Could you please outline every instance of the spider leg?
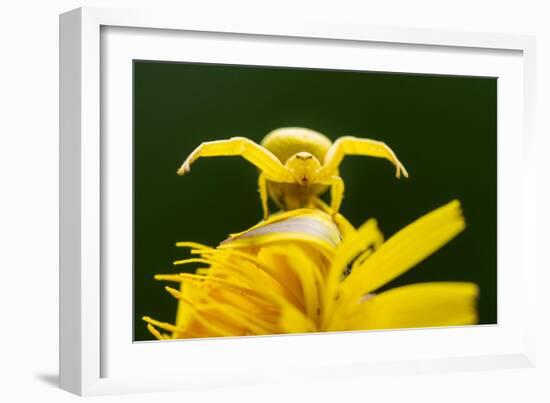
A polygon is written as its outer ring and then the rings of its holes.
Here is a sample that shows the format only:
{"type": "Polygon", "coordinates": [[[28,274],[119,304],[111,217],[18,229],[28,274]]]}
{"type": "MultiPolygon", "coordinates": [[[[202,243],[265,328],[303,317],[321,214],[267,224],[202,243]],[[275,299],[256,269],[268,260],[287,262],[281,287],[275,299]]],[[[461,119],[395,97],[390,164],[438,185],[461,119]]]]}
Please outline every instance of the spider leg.
{"type": "Polygon", "coordinates": [[[327,153],[325,157],[324,164],[320,172],[320,177],[323,178],[333,176],[341,162],[346,155],[358,155],[384,158],[390,161],[396,167],[396,177],[400,178],[402,174],[405,178],[409,176],[407,171],[403,165],[398,159],[392,149],[384,143],[376,140],[358,138],[346,136],[336,140],[327,153]]]}
{"type": "Polygon", "coordinates": [[[278,193],[274,191],[272,187],[268,187],[268,194],[271,199],[280,211],[281,210],[285,210],[285,207],[283,202],[281,199],[281,195],[278,193]]]}
{"type": "Polygon", "coordinates": [[[328,214],[332,214],[332,210],[331,209],[320,197],[316,196],[312,199],[312,203],[313,207],[318,209],[328,214]]]}
{"type": "Polygon", "coordinates": [[[262,205],[263,213],[264,220],[268,218],[269,214],[268,201],[267,184],[267,180],[266,175],[262,172],[261,172],[258,179],[258,182],[260,197],[262,205]]]}
{"type": "Polygon", "coordinates": [[[334,222],[338,228],[342,237],[344,238],[354,233],[355,229],[353,226],[342,214],[338,213],[334,214],[332,210],[323,200],[316,196],[313,200],[314,207],[328,214],[331,214],[334,222]]]}
{"type": "Polygon", "coordinates": [[[177,172],[180,176],[190,171],[191,164],[200,157],[231,156],[241,156],[257,167],[271,179],[281,182],[293,182],[294,180],[291,172],[269,151],[263,147],[246,138],[240,137],[236,137],[226,140],[221,140],[202,143],[188,156],[177,172]]]}
{"type": "Polygon", "coordinates": [[[344,189],[344,182],[341,177],[337,176],[333,176],[323,180],[318,183],[330,186],[331,192],[331,203],[330,207],[332,211],[332,215],[338,213],[340,207],[343,199],[344,189]]]}

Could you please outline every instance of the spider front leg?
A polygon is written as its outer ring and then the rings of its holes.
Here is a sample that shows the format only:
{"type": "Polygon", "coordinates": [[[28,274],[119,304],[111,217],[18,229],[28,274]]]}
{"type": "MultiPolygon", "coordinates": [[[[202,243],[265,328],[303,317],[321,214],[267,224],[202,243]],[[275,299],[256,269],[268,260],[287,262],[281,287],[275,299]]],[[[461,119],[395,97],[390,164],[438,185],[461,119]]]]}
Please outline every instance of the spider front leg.
{"type": "Polygon", "coordinates": [[[400,178],[402,174],[405,178],[409,176],[407,171],[403,165],[398,159],[392,149],[384,143],[379,141],[352,137],[342,137],[335,141],[327,153],[325,157],[324,165],[321,169],[321,176],[329,176],[334,174],[343,159],[347,155],[357,155],[384,158],[390,161],[396,167],[396,177],[400,178]]]}
{"type": "Polygon", "coordinates": [[[230,156],[241,156],[250,162],[271,178],[275,178],[281,182],[293,182],[293,178],[292,174],[270,151],[246,138],[240,137],[236,137],[229,139],[202,143],[188,156],[177,172],[180,176],[190,171],[190,167],[193,162],[201,157],[230,156]]]}
{"type": "Polygon", "coordinates": [[[318,183],[330,186],[331,194],[331,206],[332,214],[337,214],[342,203],[345,186],[344,187],[344,182],[341,177],[337,176],[333,176],[318,183]]]}

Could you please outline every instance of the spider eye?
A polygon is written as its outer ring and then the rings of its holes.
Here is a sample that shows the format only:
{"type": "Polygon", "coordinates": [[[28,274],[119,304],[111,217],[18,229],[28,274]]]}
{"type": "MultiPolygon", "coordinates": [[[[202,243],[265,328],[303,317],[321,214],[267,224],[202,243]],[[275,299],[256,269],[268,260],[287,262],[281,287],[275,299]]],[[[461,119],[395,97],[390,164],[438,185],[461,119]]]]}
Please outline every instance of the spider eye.
{"type": "Polygon", "coordinates": [[[300,159],[301,160],[308,160],[313,158],[313,155],[309,153],[305,152],[301,152],[296,154],[296,158],[300,159]]]}

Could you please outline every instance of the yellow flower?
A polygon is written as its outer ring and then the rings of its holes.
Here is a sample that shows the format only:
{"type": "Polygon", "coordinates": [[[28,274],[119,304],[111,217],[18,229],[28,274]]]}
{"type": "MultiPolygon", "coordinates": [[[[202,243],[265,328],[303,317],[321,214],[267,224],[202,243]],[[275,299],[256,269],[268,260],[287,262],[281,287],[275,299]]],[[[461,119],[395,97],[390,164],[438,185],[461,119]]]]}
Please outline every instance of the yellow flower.
{"type": "Polygon", "coordinates": [[[158,339],[231,336],[444,326],[473,324],[477,322],[476,303],[478,292],[476,284],[461,282],[430,282],[397,287],[377,294],[378,289],[405,272],[446,244],[466,227],[458,201],[453,201],[420,218],[385,241],[373,218],[356,229],[339,214],[334,217],[315,209],[300,209],[279,213],[244,232],[232,235],[216,248],[182,241],[176,245],[189,248],[198,257],[176,261],[176,265],[199,263],[206,265],[194,274],[188,273],[157,275],[157,279],[180,283],[179,289],[165,287],[179,301],[177,317],[173,325],[144,317],[149,329],[158,339]]]}

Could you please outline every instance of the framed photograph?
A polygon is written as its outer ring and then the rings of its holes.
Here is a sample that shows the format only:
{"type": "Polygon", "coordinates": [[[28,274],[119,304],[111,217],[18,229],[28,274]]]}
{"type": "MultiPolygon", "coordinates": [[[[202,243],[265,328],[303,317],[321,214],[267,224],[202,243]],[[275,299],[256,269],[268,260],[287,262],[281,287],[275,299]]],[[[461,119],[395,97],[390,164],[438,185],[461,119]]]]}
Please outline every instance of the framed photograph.
{"type": "Polygon", "coordinates": [[[147,11],[82,8],[60,16],[60,200],[61,204],[60,325],[60,381],[62,388],[83,395],[168,390],[291,381],[298,373],[302,379],[333,379],[351,372],[358,376],[533,366],[534,360],[534,245],[525,235],[535,233],[533,163],[529,156],[533,149],[534,38],[528,36],[356,26],[322,22],[221,21],[147,11]]]}

